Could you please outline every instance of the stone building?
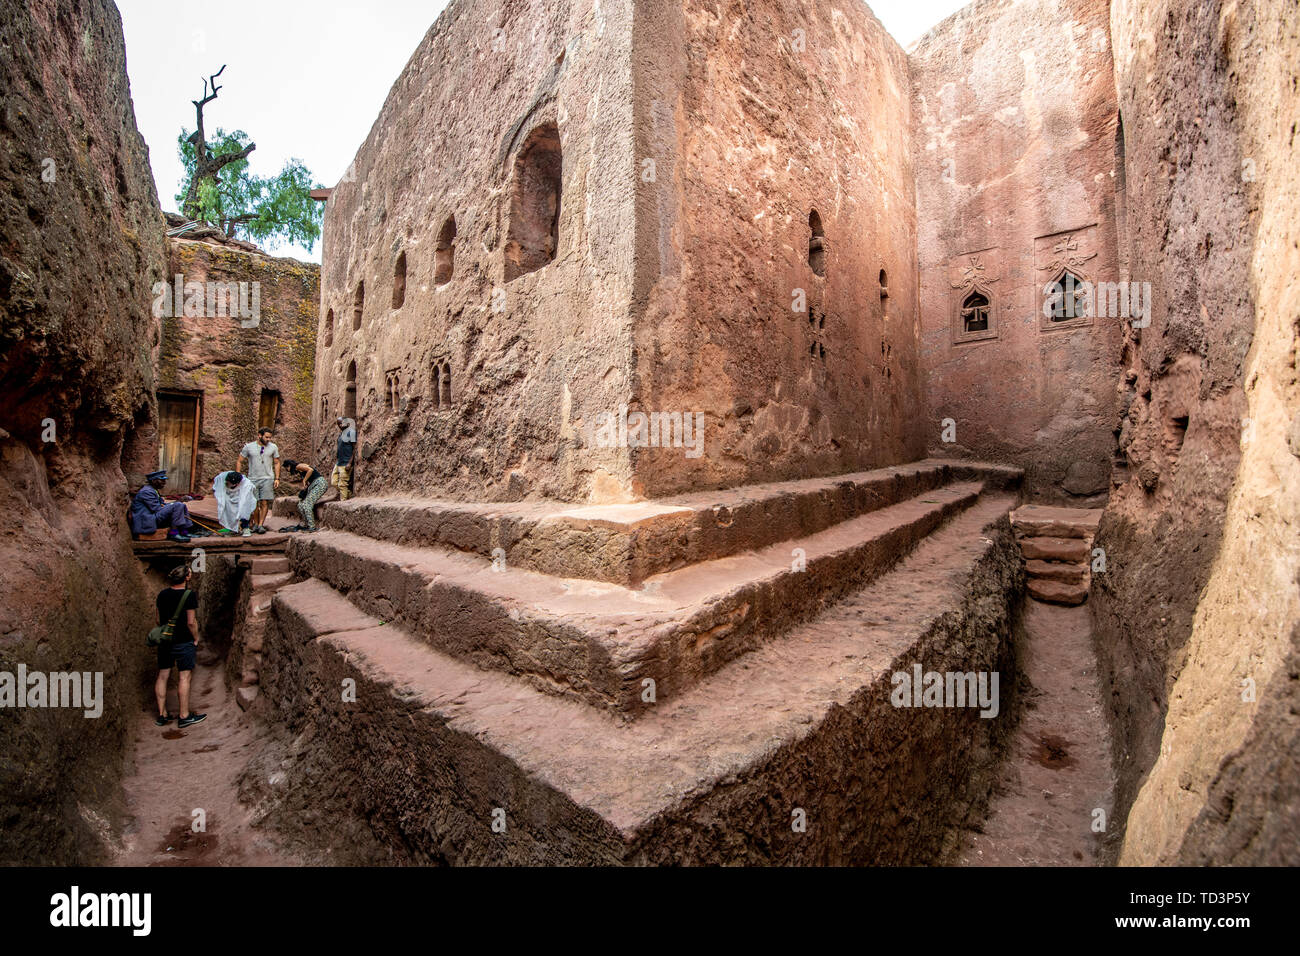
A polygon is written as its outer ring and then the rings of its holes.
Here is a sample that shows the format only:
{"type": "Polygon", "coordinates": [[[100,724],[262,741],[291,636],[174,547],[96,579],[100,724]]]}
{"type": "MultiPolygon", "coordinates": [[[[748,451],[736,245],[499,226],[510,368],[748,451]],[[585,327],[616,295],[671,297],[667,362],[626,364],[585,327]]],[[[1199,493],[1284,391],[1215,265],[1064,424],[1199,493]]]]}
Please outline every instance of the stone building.
{"type": "Polygon", "coordinates": [[[926,446],[934,454],[961,454],[1022,465],[1034,498],[1071,503],[1105,500],[1117,447],[1120,363],[1124,316],[1106,315],[1109,300],[1075,315],[1047,314],[1045,289],[1069,276],[1108,288],[1130,279],[1117,248],[1123,193],[1123,155],[1109,34],[1109,3],[1067,0],[1054,6],[984,2],[973,4],[927,33],[910,55],[921,285],[922,345],[928,406],[926,446]],[[955,426],[945,445],[944,419],[955,426]]]}
{"type": "Polygon", "coordinates": [[[161,344],[157,352],[157,419],[140,424],[130,437],[124,468],[129,482],[140,483],[145,473],[161,467],[170,472],[166,494],[209,491],[216,474],[236,467],[240,450],[264,426],[273,427],[283,456],[309,457],[312,400],[319,293],[319,266],[291,259],[270,257],[252,244],[232,242],[209,228],[203,239],[184,238],[194,230],[169,238],[168,281],[155,287],[154,310],[161,344]],[[203,301],[189,301],[196,290],[203,301]]]}
{"type": "Polygon", "coordinates": [[[895,654],[966,654],[960,666],[1007,667],[1023,579],[1004,521],[1015,500],[1108,507],[1083,538],[1112,562],[1086,579],[1114,741],[1116,826],[1098,841],[1100,858],[1256,862],[1300,859],[1293,774],[1273,796],[1241,792],[1295,750],[1296,734],[1264,719],[1295,701],[1284,662],[1296,654],[1294,510],[1299,484],[1293,325],[1279,284],[1298,205],[1286,168],[1296,149],[1268,120],[1295,112],[1296,90],[1282,81],[1297,29],[1278,0],[1212,6],[1183,0],[977,0],[904,51],[858,1],[761,0],[748,4],[461,0],[450,5],[420,43],[327,208],[314,438],[325,456],[338,410],[360,420],[359,500],[325,507],[327,534],[290,548],[298,583],[277,597],[264,682],[281,719],[316,731],[325,751],[300,761],[297,788],[347,778],[369,832],[422,858],[462,861],[658,861],[917,862],[944,858],[943,830],[981,813],[996,729],[921,721],[877,709],[895,654]],[[311,691],[345,675],[372,689],[363,723],[311,691]],[[506,788],[515,802],[509,840],[486,842],[473,813],[506,788]],[[837,833],[790,841],[788,807],[836,821],[837,833]],[[700,414],[703,437],[685,453],[662,429],[700,414]],[[1271,690],[1239,707],[1245,679],[1271,690]],[[1238,65],[1263,57],[1259,82],[1238,65]],[[412,805],[438,827],[412,826],[412,805]],[[1225,523],[1239,536],[1221,558],[1225,523]],[[455,793],[421,783],[454,778],[455,793]]]}
{"type": "MultiPolygon", "coordinates": [[[[775,20],[764,35],[731,34],[723,21],[687,3],[633,16],[629,5],[576,1],[502,5],[485,1],[456,3],[436,22],[394,87],[372,133],[326,206],[317,410],[355,412],[361,427],[360,490],[405,489],[466,499],[608,501],[859,469],[915,459],[924,452],[917,324],[916,216],[906,56],[862,4],[830,11],[811,1],[767,5],[775,20]],[[660,447],[605,447],[591,440],[594,421],[625,406],[635,412],[704,415],[705,447],[691,459],[660,447]],[[833,100],[791,94],[812,85],[833,92],[833,100]]],[[[317,433],[322,455],[331,436],[317,433]]]]}

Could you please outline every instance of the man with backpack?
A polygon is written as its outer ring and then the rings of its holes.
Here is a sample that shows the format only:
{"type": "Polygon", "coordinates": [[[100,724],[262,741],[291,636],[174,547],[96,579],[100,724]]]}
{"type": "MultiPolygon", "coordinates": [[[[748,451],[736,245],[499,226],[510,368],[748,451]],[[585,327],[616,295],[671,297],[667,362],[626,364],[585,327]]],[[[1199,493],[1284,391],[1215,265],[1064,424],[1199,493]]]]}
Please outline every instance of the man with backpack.
{"type": "Polygon", "coordinates": [[[196,650],[200,640],[197,619],[198,595],[188,587],[192,572],[187,564],[182,564],[168,573],[168,587],[157,596],[156,602],[158,625],[170,625],[170,640],[163,640],[157,647],[158,672],[155,684],[155,693],[158,710],[156,725],[162,727],[177,719],[179,728],[186,728],[204,720],[207,715],[192,712],[189,708],[191,681],[196,659],[196,650]],[[179,716],[168,715],[166,707],[167,689],[171,671],[174,666],[178,671],[179,716]]]}

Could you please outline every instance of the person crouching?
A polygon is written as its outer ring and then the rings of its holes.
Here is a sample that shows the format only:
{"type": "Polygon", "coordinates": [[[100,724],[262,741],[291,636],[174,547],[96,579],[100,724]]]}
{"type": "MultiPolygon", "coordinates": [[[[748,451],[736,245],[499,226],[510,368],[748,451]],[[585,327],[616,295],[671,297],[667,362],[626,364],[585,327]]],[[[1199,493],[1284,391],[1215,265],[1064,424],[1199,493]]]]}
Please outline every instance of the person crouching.
{"type": "Polygon", "coordinates": [[[285,530],[292,531],[316,532],[317,528],[314,511],[316,503],[329,487],[329,480],[309,463],[300,463],[291,459],[286,459],[283,464],[291,480],[302,481],[303,487],[299,494],[298,509],[304,523],[285,530]]]}
{"type": "Polygon", "coordinates": [[[218,508],[218,519],[222,526],[231,531],[236,531],[244,537],[251,536],[250,520],[258,504],[258,492],[253,482],[237,471],[229,471],[216,475],[213,486],[213,492],[218,508]]]}

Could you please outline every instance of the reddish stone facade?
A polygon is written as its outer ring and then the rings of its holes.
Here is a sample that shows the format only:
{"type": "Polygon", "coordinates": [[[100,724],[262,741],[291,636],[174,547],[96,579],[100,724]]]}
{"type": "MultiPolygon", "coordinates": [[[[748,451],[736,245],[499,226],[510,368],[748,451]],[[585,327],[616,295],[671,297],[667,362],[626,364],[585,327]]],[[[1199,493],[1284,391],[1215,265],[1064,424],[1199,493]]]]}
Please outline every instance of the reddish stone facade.
{"type": "Polygon", "coordinates": [[[277,258],[225,245],[177,238],[169,239],[169,289],[155,288],[155,312],[161,312],[157,385],[158,415],[154,421],[138,427],[133,437],[131,458],[125,465],[130,482],[139,482],[149,470],[166,466],[172,476],[166,493],[207,492],[216,474],[237,467],[239,451],[264,423],[274,428],[282,457],[311,458],[310,429],[319,293],[319,266],[286,258],[277,258]],[[185,315],[184,302],[176,308],[175,282],[178,274],[184,283],[201,283],[204,315],[185,315]],[[247,318],[231,307],[211,309],[207,292],[220,287],[238,301],[240,283],[245,283],[244,311],[258,315],[247,318]],[[252,283],[257,283],[257,299],[252,296],[252,283]]]}
{"type": "Polygon", "coordinates": [[[330,453],[333,416],[354,408],[360,425],[359,491],[403,490],[462,499],[612,501],[890,464],[922,455],[913,184],[906,56],[864,7],[768,2],[745,14],[753,31],[730,31],[691,3],[636,9],[628,3],[534,1],[502,9],[486,1],[455,4],[438,20],[401,75],[370,136],[326,206],[317,410],[328,408],[315,439],[321,456],[330,453]],[[678,444],[592,441],[597,421],[627,413],[703,416],[700,453],[687,456],[678,444]],[[792,96],[812,83],[834,94],[829,100],[792,96]]]}
{"type": "Polygon", "coordinates": [[[918,42],[911,59],[921,274],[922,347],[929,412],[925,438],[930,454],[1015,463],[1025,468],[1029,493],[1042,500],[1088,504],[1103,500],[1110,484],[1119,414],[1116,389],[1125,318],[1098,314],[1110,310],[1108,299],[1080,316],[1047,317],[1045,288],[1068,273],[1095,285],[1129,279],[1117,255],[1117,217],[1123,180],[1122,157],[1117,151],[1118,114],[1112,70],[1107,3],[1089,0],[1047,4],[1009,0],[981,0],[943,22],[918,42]]]}

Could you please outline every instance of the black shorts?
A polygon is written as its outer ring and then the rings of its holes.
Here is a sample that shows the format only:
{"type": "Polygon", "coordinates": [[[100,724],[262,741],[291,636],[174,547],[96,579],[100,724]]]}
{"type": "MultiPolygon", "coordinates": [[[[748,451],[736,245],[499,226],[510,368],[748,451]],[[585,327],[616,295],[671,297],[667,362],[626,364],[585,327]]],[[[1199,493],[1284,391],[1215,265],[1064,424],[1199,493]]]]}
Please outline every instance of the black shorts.
{"type": "Polygon", "coordinates": [[[196,646],[192,641],[182,644],[166,643],[159,645],[157,657],[159,670],[170,670],[174,665],[180,671],[191,671],[195,670],[196,652],[196,646]]]}

